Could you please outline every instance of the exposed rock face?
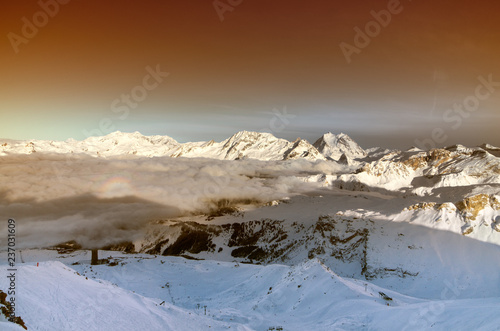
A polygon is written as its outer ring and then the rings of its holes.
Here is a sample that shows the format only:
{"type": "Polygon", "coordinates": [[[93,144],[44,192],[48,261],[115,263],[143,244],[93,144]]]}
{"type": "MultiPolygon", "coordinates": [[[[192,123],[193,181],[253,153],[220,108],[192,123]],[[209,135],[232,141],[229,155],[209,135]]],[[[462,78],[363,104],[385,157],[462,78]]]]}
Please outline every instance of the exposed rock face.
{"type": "Polygon", "coordinates": [[[498,197],[494,195],[481,194],[477,194],[466,198],[460,201],[455,204],[459,211],[463,213],[468,220],[475,220],[479,213],[487,207],[489,207],[495,210],[500,210],[500,205],[498,197]]]}
{"type": "MultiPolygon", "coordinates": [[[[409,210],[417,210],[421,209],[423,210],[427,209],[431,209],[437,206],[435,202],[428,202],[430,203],[425,202],[423,203],[421,203],[413,205],[407,208],[409,210]]],[[[438,205],[437,207],[439,207],[438,205]]]]}
{"type": "Polygon", "coordinates": [[[188,256],[198,258],[207,255],[214,257],[218,254],[228,254],[237,260],[258,263],[287,262],[296,259],[321,257],[334,259],[341,263],[347,263],[357,265],[358,272],[362,273],[366,270],[367,264],[366,250],[369,243],[369,232],[373,225],[373,221],[361,219],[355,220],[338,216],[321,216],[314,224],[307,226],[303,224],[281,220],[266,219],[232,224],[217,225],[172,221],[158,222],[151,228],[145,240],[137,250],[145,253],[154,254],[188,256]]]}
{"type": "Polygon", "coordinates": [[[500,232],[500,216],[497,215],[500,208],[500,198],[498,195],[481,193],[469,196],[455,203],[447,202],[442,203],[430,202],[424,202],[415,204],[405,208],[404,211],[410,212],[414,215],[425,215],[428,224],[438,223],[444,220],[447,224],[455,223],[457,227],[457,232],[466,235],[482,232],[479,236],[483,238],[485,234],[488,238],[492,234],[492,230],[500,232]]]}

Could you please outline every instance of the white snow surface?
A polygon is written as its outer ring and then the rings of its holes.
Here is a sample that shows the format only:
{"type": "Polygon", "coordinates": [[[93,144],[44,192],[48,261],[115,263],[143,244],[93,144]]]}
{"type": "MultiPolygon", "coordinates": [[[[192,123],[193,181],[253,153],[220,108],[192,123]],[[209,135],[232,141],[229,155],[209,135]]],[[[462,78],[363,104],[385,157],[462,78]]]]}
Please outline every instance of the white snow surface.
{"type": "MultiPolygon", "coordinates": [[[[82,141],[0,141],[0,219],[16,218],[16,314],[32,330],[500,330],[500,148],[485,144],[480,147],[455,146],[427,151],[414,148],[404,151],[375,148],[364,150],[345,134],[325,134],[312,145],[301,139],[292,142],[264,133],[242,131],[223,141],[180,143],[169,137],[116,132],[104,137],[92,137],[82,141]],[[63,253],[46,247],[73,239],[85,246],[130,242],[136,252],[131,255],[116,251],[99,250],[105,263],[91,267],[89,247],[63,253]],[[211,244],[202,250],[187,246],[174,256],[163,256],[169,247],[186,245],[184,239],[202,238],[211,244]],[[236,249],[258,247],[266,254],[254,261],[247,255],[236,256],[236,249]]],[[[0,254],[0,290],[6,293],[10,285],[6,248],[0,254]]],[[[0,330],[24,330],[19,326],[0,318],[0,330]]],[[[7,225],[1,223],[1,247],[7,247],[7,225]]]]}
{"type": "MultiPolygon", "coordinates": [[[[29,330],[265,330],[281,328],[285,330],[420,330],[424,329],[447,330],[498,330],[500,298],[478,296],[469,289],[465,289],[445,278],[437,281],[442,283],[441,299],[430,299],[432,289],[420,288],[418,297],[404,295],[364,280],[341,277],[317,259],[290,266],[276,264],[263,266],[213,261],[194,261],[181,258],[141,255],[126,255],[116,252],[100,251],[118,265],[105,265],[89,266],[89,253],[83,251],[67,255],[54,256],[50,251],[23,251],[24,263],[18,266],[18,293],[16,297],[18,315],[22,317],[29,330]],[[383,300],[380,291],[393,300],[383,300]],[[43,261],[51,258],[59,261],[43,261]]],[[[483,283],[479,287],[497,287],[492,283],[483,283]]],[[[5,287],[8,280],[1,278],[0,286],[5,287]]],[[[7,267],[1,265],[2,274],[7,267]]]]}

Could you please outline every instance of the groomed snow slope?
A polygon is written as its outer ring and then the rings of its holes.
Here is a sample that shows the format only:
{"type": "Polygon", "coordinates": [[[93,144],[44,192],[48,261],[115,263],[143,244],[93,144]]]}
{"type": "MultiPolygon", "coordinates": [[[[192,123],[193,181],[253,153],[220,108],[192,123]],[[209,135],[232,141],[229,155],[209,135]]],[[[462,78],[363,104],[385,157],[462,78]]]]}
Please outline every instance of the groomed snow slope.
{"type": "MultiPolygon", "coordinates": [[[[160,305],[161,301],[146,297],[104,281],[89,278],[79,274],[74,270],[60,262],[53,261],[41,262],[38,268],[34,263],[18,266],[17,275],[16,315],[21,316],[29,330],[110,330],[202,330],[210,327],[216,330],[226,330],[230,328],[238,330],[246,330],[246,328],[231,322],[222,322],[216,321],[209,317],[201,316],[168,303],[160,305]]],[[[2,277],[0,284],[2,289],[8,287],[6,278],[2,277]]],[[[140,270],[134,276],[137,280],[142,278],[140,270]]],[[[0,268],[2,274],[7,274],[6,266],[0,268]]]]}
{"type": "MultiPolygon", "coordinates": [[[[28,251],[23,254],[27,263],[19,266],[18,314],[24,319],[29,330],[263,330],[282,328],[286,330],[419,330],[431,328],[435,330],[497,330],[499,323],[500,298],[478,298],[460,299],[460,290],[450,285],[450,289],[438,300],[421,299],[407,296],[374,285],[370,282],[340,277],[318,260],[314,259],[295,266],[273,265],[263,266],[211,261],[196,261],[173,257],[158,257],[139,255],[125,255],[114,252],[100,252],[106,256],[115,256],[110,260],[118,264],[114,266],[107,265],[89,266],[86,252],[59,257],[60,262],[41,262],[38,268],[34,262],[27,262],[33,259],[53,258],[51,251],[28,251]],[[393,300],[385,300],[379,292],[383,293],[393,300]],[[69,265],[79,260],[79,265],[69,265]]],[[[3,289],[7,282],[2,278],[0,285],[3,289]]],[[[4,273],[5,265],[0,270],[4,273]]]]}

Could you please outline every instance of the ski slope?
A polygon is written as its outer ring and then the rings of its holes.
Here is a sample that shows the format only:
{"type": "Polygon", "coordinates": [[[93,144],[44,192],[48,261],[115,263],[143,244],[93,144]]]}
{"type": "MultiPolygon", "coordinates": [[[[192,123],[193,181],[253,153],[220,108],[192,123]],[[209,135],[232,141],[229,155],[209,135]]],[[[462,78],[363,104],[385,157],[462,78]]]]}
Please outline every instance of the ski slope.
{"type": "MultiPolygon", "coordinates": [[[[294,266],[278,265],[254,265],[217,261],[197,261],[180,258],[101,251],[101,256],[110,258],[111,264],[90,266],[88,252],[80,251],[67,255],[59,255],[53,251],[31,250],[22,252],[25,263],[18,266],[18,315],[22,317],[29,330],[267,330],[281,327],[285,330],[419,330],[431,328],[435,330],[498,330],[500,297],[476,297],[470,292],[464,297],[451,283],[440,299],[425,299],[434,295],[430,289],[421,288],[419,297],[408,296],[363,280],[341,277],[316,258],[294,266]],[[382,298],[380,292],[393,299],[388,301],[382,298]],[[35,261],[45,260],[37,267],[35,261]]],[[[1,278],[0,287],[6,287],[6,280],[1,278]]],[[[481,285],[496,287],[497,282],[481,285]]],[[[6,272],[5,260],[0,272],[6,272]]]]}

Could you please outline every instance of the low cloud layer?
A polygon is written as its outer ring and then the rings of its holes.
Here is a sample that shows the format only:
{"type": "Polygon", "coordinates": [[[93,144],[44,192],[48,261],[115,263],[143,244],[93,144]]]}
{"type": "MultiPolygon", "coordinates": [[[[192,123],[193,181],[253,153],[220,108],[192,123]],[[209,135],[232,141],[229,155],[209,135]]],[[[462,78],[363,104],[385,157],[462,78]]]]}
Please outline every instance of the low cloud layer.
{"type": "Polygon", "coordinates": [[[0,226],[5,236],[0,240],[5,248],[7,219],[12,218],[17,222],[17,244],[18,248],[47,246],[74,239],[88,247],[95,247],[138,238],[144,225],[150,220],[171,218],[193,213],[202,213],[215,209],[219,200],[240,201],[259,201],[263,202],[312,191],[319,187],[318,183],[305,181],[306,177],[313,175],[336,174],[350,170],[333,162],[311,162],[303,160],[268,162],[248,160],[234,161],[222,161],[210,159],[134,158],[120,158],[104,159],[78,155],[59,155],[33,154],[27,155],[4,156],[0,160],[0,215],[4,222],[0,226]]]}

